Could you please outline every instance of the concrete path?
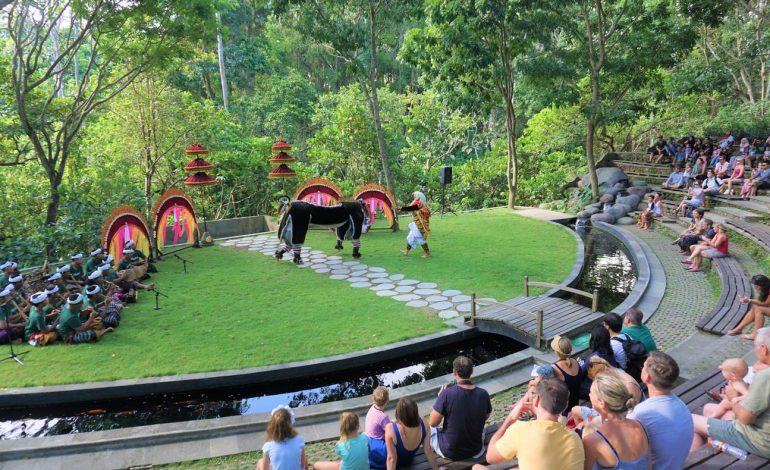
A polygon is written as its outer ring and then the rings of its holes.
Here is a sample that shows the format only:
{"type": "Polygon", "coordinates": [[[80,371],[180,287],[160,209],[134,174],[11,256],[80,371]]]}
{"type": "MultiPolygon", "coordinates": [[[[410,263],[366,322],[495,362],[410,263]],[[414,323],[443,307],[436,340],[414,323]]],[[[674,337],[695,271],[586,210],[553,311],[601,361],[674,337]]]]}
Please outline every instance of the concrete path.
{"type": "MultiPolygon", "coordinates": [[[[442,319],[451,319],[469,313],[471,309],[471,297],[458,290],[441,289],[436,283],[407,278],[402,273],[391,274],[381,267],[372,267],[356,261],[342,261],[342,256],[328,255],[323,251],[304,246],[301,253],[305,264],[296,266],[303,269],[311,269],[334,280],[345,281],[353,288],[369,289],[374,295],[391,298],[414,308],[428,308],[434,310],[442,319]]],[[[247,249],[272,257],[280,244],[275,235],[252,235],[244,237],[217,242],[221,246],[247,249]]],[[[293,254],[289,253],[283,257],[283,262],[290,262],[293,254]]],[[[478,299],[496,301],[490,298],[478,299]]]]}

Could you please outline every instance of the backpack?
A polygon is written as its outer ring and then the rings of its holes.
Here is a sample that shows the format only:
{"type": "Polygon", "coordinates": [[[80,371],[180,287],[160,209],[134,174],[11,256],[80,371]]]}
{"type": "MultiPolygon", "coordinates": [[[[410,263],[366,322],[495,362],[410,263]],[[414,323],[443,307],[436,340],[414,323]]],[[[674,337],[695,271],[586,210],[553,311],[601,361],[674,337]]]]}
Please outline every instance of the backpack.
{"type": "Polygon", "coordinates": [[[610,339],[620,342],[622,345],[627,361],[625,372],[632,376],[637,382],[641,382],[641,371],[649,353],[643,343],[626,335],[627,338],[616,336],[610,339]]]}

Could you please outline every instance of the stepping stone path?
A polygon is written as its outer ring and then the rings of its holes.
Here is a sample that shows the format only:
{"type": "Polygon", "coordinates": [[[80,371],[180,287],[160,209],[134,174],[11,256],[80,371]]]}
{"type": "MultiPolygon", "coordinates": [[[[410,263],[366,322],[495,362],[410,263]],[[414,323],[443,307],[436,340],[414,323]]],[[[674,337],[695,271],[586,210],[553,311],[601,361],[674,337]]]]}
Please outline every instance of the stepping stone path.
{"type": "MultiPolygon", "coordinates": [[[[301,268],[308,268],[333,280],[345,280],[354,288],[367,288],[379,297],[389,297],[404,303],[408,307],[422,309],[428,308],[437,312],[441,319],[452,319],[471,311],[470,297],[457,290],[441,290],[436,283],[404,278],[404,274],[388,274],[385,268],[369,266],[358,261],[345,261],[342,256],[328,254],[310,247],[303,247],[301,253],[305,264],[296,267],[301,268]]],[[[274,236],[262,235],[252,235],[241,238],[226,240],[218,242],[219,246],[245,249],[272,257],[277,249],[283,245],[274,236]]],[[[294,258],[290,252],[283,256],[283,261],[290,261],[294,258]]]]}

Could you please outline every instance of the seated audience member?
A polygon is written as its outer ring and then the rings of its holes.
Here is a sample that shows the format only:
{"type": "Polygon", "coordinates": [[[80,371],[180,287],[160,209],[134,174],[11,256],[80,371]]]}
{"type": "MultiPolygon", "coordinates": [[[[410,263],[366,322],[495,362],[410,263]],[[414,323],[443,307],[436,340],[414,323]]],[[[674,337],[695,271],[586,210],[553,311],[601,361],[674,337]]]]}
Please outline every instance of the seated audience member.
{"type": "Polygon", "coordinates": [[[46,314],[53,310],[48,300],[48,294],[44,291],[35,293],[31,297],[32,306],[25,329],[25,340],[35,345],[45,336],[46,337],[45,344],[52,342],[56,337],[56,322],[50,325],[46,323],[46,314]]]}
{"type": "Polygon", "coordinates": [[[646,433],[640,422],[627,418],[627,412],[635,406],[636,402],[621,378],[611,372],[604,372],[596,376],[591,387],[590,396],[592,408],[602,417],[601,423],[594,433],[584,436],[583,441],[585,453],[585,469],[602,468],[619,468],[631,470],[643,470],[649,468],[650,448],[646,433]]]}
{"type": "Polygon", "coordinates": [[[662,162],[664,158],[669,156],[669,154],[665,147],[666,147],[665,141],[660,137],[651,151],[649,157],[649,162],[658,164],[662,162]]]}
{"type": "Polygon", "coordinates": [[[93,308],[83,309],[83,302],[84,298],[82,294],[73,294],[67,300],[67,305],[62,308],[57,329],[60,337],[65,343],[72,344],[76,344],[99,340],[105,334],[112,331],[112,328],[103,328],[99,329],[95,328],[96,324],[97,313],[93,308]],[[88,315],[88,319],[84,322],[80,317],[81,313],[88,315]]]}
{"type": "Polygon", "coordinates": [[[617,314],[612,312],[605,314],[602,325],[608,333],[610,337],[610,342],[614,356],[619,368],[626,370],[627,366],[627,358],[623,346],[624,342],[629,340],[631,338],[626,334],[621,332],[623,325],[623,319],[617,314]]]}
{"type": "Polygon", "coordinates": [[[723,180],[723,184],[720,188],[720,193],[727,194],[732,194],[732,189],[733,185],[739,185],[744,182],[746,167],[745,169],[744,158],[738,158],[737,163],[734,168],[729,178],[723,180]]]}
{"type": "Polygon", "coordinates": [[[700,269],[703,257],[714,259],[729,256],[729,242],[725,227],[721,224],[716,224],[716,234],[712,239],[705,241],[700,244],[691,247],[692,253],[690,257],[682,261],[683,264],[690,265],[689,272],[700,272],[700,269]]]}
{"type": "MultiPolygon", "coordinates": [[[[707,438],[721,441],[755,455],[765,458],[770,458],[770,369],[766,368],[755,374],[747,393],[743,400],[737,400],[732,403],[732,410],[736,417],[735,421],[707,418],[701,415],[693,414],[694,435],[691,450],[701,447],[707,438]]],[[[758,360],[764,364],[770,365],[770,328],[762,328],[757,332],[754,342],[754,351],[758,360]]],[[[725,392],[728,398],[732,400],[737,392],[733,391],[728,387],[725,392]]]]}
{"type": "Polygon", "coordinates": [[[584,376],[578,361],[570,357],[573,347],[572,343],[569,338],[557,335],[553,339],[550,345],[552,349],[559,359],[553,365],[555,377],[565,382],[570,393],[567,410],[578,404],[580,397],[580,391],[584,376]]]}
{"type": "Polygon", "coordinates": [[[296,431],[293,427],[294,421],[294,413],[287,405],[280,405],[271,411],[271,418],[267,427],[265,443],[262,448],[263,456],[258,460],[256,470],[306,470],[308,466],[305,451],[305,441],[296,431]]]}
{"type": "Polygon", "coordinates": [[[387,450],[387,468],[391,470],[399,467],[409,467],[416,452],[422,447],[425,453],[432,470],[438,470],[436,458],[430,444],[429,436],[426,431],[426,425],[420,416],[416,402],[408,397],[403,397],[398,401],[395,412],[395,421],[386,428],[385,439],[387,450]]]}
{"type": "Polygon", "coordinates": [[[680,167],[677,165],[669,176],[667,180],[661,186],[665,189],[679,189],[685,186],[683,178],[683,174],[680,167]]]}
{"type": "Polygon", "coordinates": [[[684,147],[681,144],[676,146],[676,151],[674,154],[674,164],[682,168],[684,167],[687,157],[684,147]]]}
{"type": "Polygon", "coordinates": [[[675,137],[670,137],[668,143],[666,144],[666,148],[667,152],[671,155],[675,155],[676,152],[679,147],[679,143],[676,141],[675,137]]]}
{"type": "Polygon", "coordinates": [[[762,160],[759,164],[759,171],[756,178],[752,178],[751,184],[751,188],[746,198],[748,198],[756,196],[758,190],[765,190],[770,189],[770,163],[766,160],[762,160]]]}
{"type": "Polygon", "coordinates": [[[385,431],[390,424],[390,420],[387,414],[384,410],[389,402],[389,393],[387,388],[379,385],[373,392],[372,397],[373,403],[367,413],[365,421],[365,432],[369,438],[369,467],[377,469],[384,469],[386,465],[387,450],[385,442],[385,431]]]}
{"type": "Polygon", "coordinates": [[[368,445],[369,439],[367,435],[360,432],[359,418],[356,414],[349,412],[343,412],[340,416],[340,438],[334,449],[335,453],[340,459],[340,461],[323,461],[315,462],[312,466],[312,470],[368,470],[368,445]]]}
{"type": "Polygon", "coordinates": [[[690,235],[688,235],[679,240],[678,244],[681,254],[691,254],[690,248],[700,243],[713,239],[716,235],[716,230],[711,219],[703,218],[701,224],[701,230],[697,231],[690,235]]]}
{"type": "Polygon", "coordinates": [[[643,324],[643,312],[634,306],[625,312],[621,333],[624,333],[633,339],[641,342],[649,352],[653,351],[657,349],[655,341],[649,328],[643,324]]]}
{"type": "Polygon", "coordinates": [[[720,189],[723,183],[723,180],[715,175],[713,171],[709,170],[706,177],[703,182],[702,186],[706,195],[713,196],[720,194],[720,189]]]}
{"type": "Polygon", "coordinates": [[[749,200],[751,196],[750,195],[755,182],[759,177],[760,171],[762,170],[758,167],[751,170],[750,174],[744,181],[740,191],[740,195],[741,199],[745,200],[749,200]]]}
{"type": "MultiPolygon", "coordinates": [[[[629,392],[633,397],[636,403],[643,401],[646,397],[638,381],[633,377],[621,369],[612,366],[605,360],[597,356],[589,358],[586,380],[583,382],[588,384],[588,391],[585,398],[589,400],[590,394],[590,387],[595,377],[604,372],[611,372],[621,378],[629,392]]],[[[573,413],[575,409],[581,407],[573,407],[573,413]]]]}
{"type": "Polygon", "coordinates": [[[643,210],[639,217],[638,227],[644,230],[651,230],[651,224],[654,217],[659,218],[663,216],[663,207],[659,194],[655,193],[649,196],[648,201],[648,207],[643,210]]]}
{"type": "Polygon", "coordinates": [[[727,177],[729,169],[729,165],[725,156],[720,154],[719,160],[716,164],[713,169],[714,175],[718,178],[723,179],[727,177]]]}
{"type": "Polygon", "coordinates": [[[590,365],[593,358],[601,358],[614,368],[618,366],[611,344],[610,336],[607,330],[601,324],[593,327],[590,333],[589,344],[590,352],[581,363],[581,369],[584,379],[582,384],[580,397],[583,399],[588,399],[588,394],[590,386],[590,380],[588,380],[588,374],[590,365]]]}
{"type": "MultiPolygon", "coordinates": [[[[520,470],[583,470],[585,457],[583,446],[578,435],[559,422],[560,415],[566,409],[569,396],[569,391],[565,383],[556,379],[543,379],[537,384],[531,402],[523,398],[517,402],[491,439],[486,456],[487,464],[502,464],[516,457],[520,470]],[[522,417],[533,414],[537,416],[535,420],[522,420],[522,417]]],[[[473,470],[482,470],[487,467],[476,465],[473,470]]]]}
{"type": "Polygon", "coordinates": [[[693,429],[692,420],[688,420],[689,411],[684,403],[671,392],[679,375],[679,369],[675,360],[661,351],[652,351],[646,361],[642,373],[642,382],[647,385],[649,398],[639,404],[628,414],[628,418],[638,420],[646,430],[652,457],[652,468],[656,470],[681,470],[689,452],[693,429]]]}
{"type": "Polygon", "coordinates": [[[691,178],[696,178],[700,177],[701,179],[705,178],[707,173],[708,167],[706,159],[703,155],[699,155],[696,159],[693,169],[691,178]]]}
{"type": "Polygon", "coordinates": [[[676,245],[682,238],[699,232],[702,228],[703,215],[705,214],[705,210],[702,208],[697,208],[692,211],[692,220],[686,229],[679,233],[678,237],[673,241],[672,240],[671,245],[676,245]]]}
{"type": "MultiPolygon", "coordinates": [[[[744,296],[739,296],[738,301],[742,304],[750,304],[750,308],[736,327],[728,331],[726,335],[735,335],[739,334],[750,324],[754,321],[755,331],[763,327],[765,315],[770,315],[770,278],[760,274],[752,277],[750,282],[752,287],[752,299],[744,296]]],[[[754,339],[754,334],[749,335],[743,335],[743,339],[754,339]]]]}
{"type": "Polygon", "coordinates": [[[484,454],[483,437],[484,423],[492,412],[490,397],[486,390],[474,385],[470,379],[473,371],[473,366],[471,360],[464,356],[458,356],[453,363],[453,373],[457,385],[442,386],[437,399],[430,414],[431,444],[433,449],[439,456],[454,460],[460,460],[480,457],[484,454]]]}
{"type": "Polygon", "coordinates": [[[676,210],[676,213],[681,216],[687,216],[688,212],[692,212],[692,210],[699,208],[703,205],[704,191],[700,179],[696,178],[694,183],[688,192],[689,200],[687,196],[682,200],[676,210]]]}
{"type": "Polygon", "coordinates": [[[691,183],[695,180],[692,178],[692,167],[690,163],[689,162],[684,165],[683,176],[683,180],[685,184],[684,188],[682,189],[687,189],[693,184],[691,183]]]}
{"type": "Polygon", "coordinates": [[[722,140],[720,142],[718,147],[726,149],[731,147],[734,141],[734,137],[731,132],[730,130],[729,130],[725,132],[725,133],[722,140]]]}
{"type": "Polygon", "coordinates": [[[740,401],[748,392],[748,385],[744,380],[748,374],[749,368],[745,360],[741,358],[731,358],[723,361],[719,367],[723,376],[728,383],[718,394],[721,399],[720,404],[707,403],[703,409],[703,417],[712,418],[734,420],[735,416],[732,412],[732,405],[734,401],[740,401]],[[728,398],[727,388],[731,389],[730,395],[734,398],[728,398]]]}

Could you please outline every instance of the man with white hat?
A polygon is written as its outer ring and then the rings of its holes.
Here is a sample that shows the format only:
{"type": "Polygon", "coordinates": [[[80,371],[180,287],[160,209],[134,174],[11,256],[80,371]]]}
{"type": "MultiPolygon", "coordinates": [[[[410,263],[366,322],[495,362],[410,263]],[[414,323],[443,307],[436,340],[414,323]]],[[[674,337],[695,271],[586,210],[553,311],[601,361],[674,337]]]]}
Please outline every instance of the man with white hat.
{"type": "Polygon", "coordinates": [[[12,302],[13,290],[10,286],[0,291],[0,344],[6,343],[12,338],[15,345],[20,343],[25,323],[18,320],[18,315],[11,315],[10,310],[10,303],[12,302]]]}
{"type": "Polygon", "coordinates": [[[24,286],[24,279],[22,274],[17,274],[9,278],[10,284],[6,287],[13,292],[12,293],[11,302],[8,304],[11,306],[9,313],[13,315],[21,314],[21,317],[16,320],[26,320],[26,315],[29,311],[31,306],[27,300],[28,294],[24,286]]]}
{"type": "Polygon", "coordinates": [[[102,248],[98,248],[90,252],[90,256],[91,256],[85,266],[85,273],[91,273],[97,269],[102,263],[104,259],[104,254],[102,248]]]}
{"type": "Polygon", "coordinates": [[[66,296],[62,292],[62,287],[59,285],[51,283],[46,286],[45,292],[48,296],[48,301],[53,308],[57,309],[63,305],[66,301],[66,296]]]}
{"type": "Polygon", "coordinates": [[[77,253],[71,257],[71,260],[69,273],[73,278],[77,284],[81,285],[85,285],[85,275],[83,267],[84,255],[81,253],[77,253]]]}
{"type": "Polygon", "coordinates": [[[83,310],[83,295],[79,293],[68,296],[67,305],[62,308],[57,329],[60,336],[64,342],[71,344],[76,344],[99,340],[103,334],[112,331],[112,327],[98,330],[94,329],[96,322],[97,315],[95,310],[89,307],[83,310]],[[81,311],[88,314],[88,318],[85,322],[80,319],[81,311]]]}
{"type": "Polygon", "coordinates": [[[98,315],[102,317],[102,324],[106,327],[115,327],[119,326],[120,318],[120,312],[123,306],[121,302],[113,298],[105,296],[99,285],[93,284],[87,286],[85,291],[86,297],[83,305],[92,307],[97,310],[98,315]]]}
{"type": "MultiPolygon", "coordinates": [[[[25,329],[25,340],[36,346],[42,334],[56,332],[56,327],[55,323],[51,325],[46,325],[46,315],[53,310],[48,299],[48,294],[44,291],[33,294],[30,298],[32,305],[27,323],[25,329]]],[[[51,342],[49,338],[46,344],[51,342]]]]}
{"type": "Polygon", "coordinates": [[[0,264],[0,289],[4,288],[8,283],[8,278],[13,275],[12,263],[8,261],[0,264]]]}

